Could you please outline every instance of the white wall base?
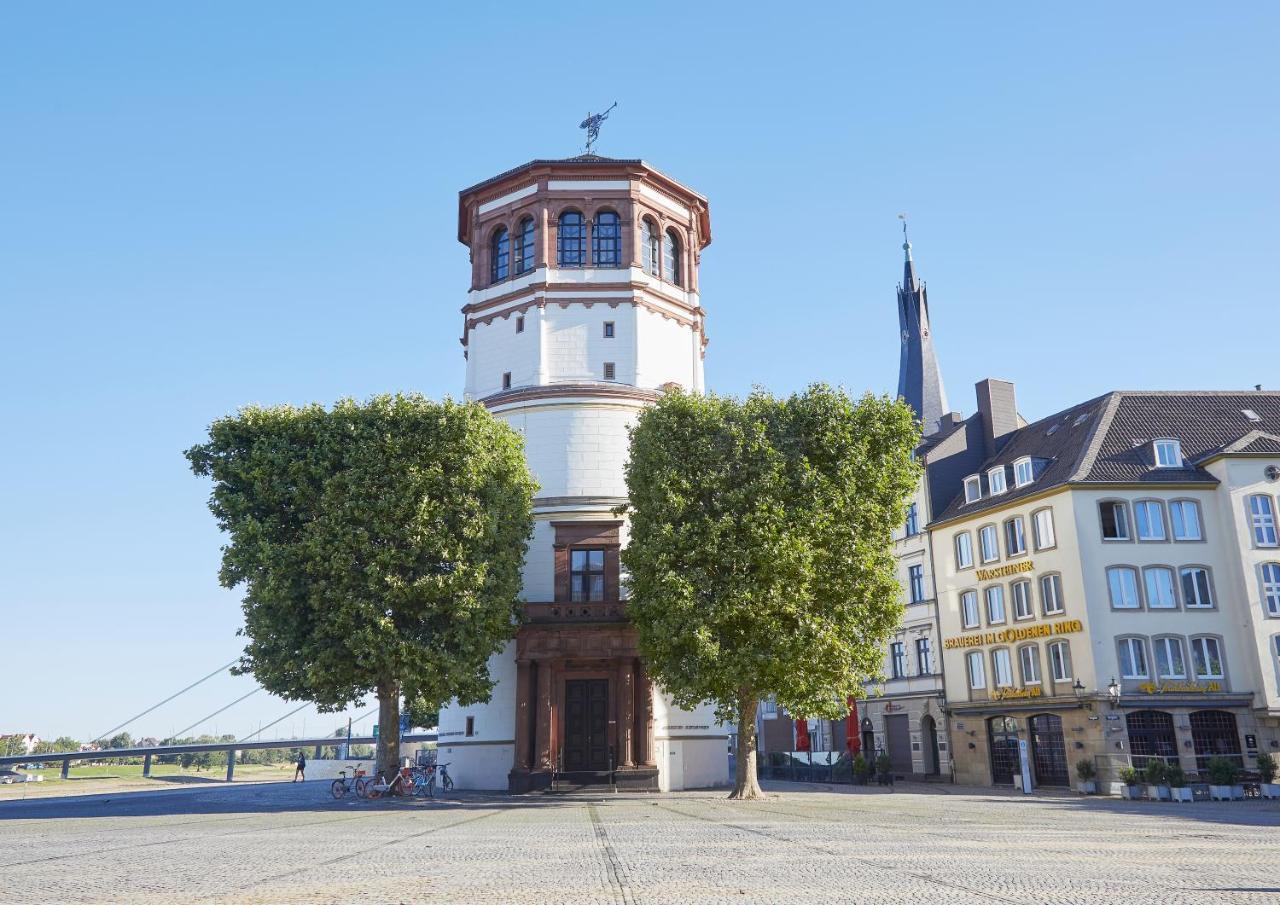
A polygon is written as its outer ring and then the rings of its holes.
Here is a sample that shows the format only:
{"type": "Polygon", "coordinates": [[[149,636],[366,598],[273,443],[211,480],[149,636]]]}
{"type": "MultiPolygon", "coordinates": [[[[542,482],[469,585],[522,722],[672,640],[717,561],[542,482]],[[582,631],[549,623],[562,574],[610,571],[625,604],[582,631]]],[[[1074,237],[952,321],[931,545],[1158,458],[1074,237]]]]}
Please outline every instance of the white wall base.
{"type": "Polygon", "coordinates": [[[514,762],[514,742],[475,744],[441,745],[437,748],[437,763],[449,763],[448,771],[456,789],[463,790],[507,791],[508,787],[508,778],[514,762]]]}

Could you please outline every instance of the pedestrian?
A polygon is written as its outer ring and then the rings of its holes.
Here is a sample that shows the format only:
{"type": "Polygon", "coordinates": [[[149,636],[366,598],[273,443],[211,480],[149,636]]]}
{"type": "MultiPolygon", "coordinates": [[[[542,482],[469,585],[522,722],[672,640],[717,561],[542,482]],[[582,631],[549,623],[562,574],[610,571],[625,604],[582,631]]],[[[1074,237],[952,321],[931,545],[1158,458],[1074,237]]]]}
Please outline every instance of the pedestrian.
{"type": "Polygon", "coordinates": [[[295,782],[300,780],[305,782],[305,773],[306,763],[305,752],[300,751],[296,766],[295,775],[292,781],[295,782]]]}

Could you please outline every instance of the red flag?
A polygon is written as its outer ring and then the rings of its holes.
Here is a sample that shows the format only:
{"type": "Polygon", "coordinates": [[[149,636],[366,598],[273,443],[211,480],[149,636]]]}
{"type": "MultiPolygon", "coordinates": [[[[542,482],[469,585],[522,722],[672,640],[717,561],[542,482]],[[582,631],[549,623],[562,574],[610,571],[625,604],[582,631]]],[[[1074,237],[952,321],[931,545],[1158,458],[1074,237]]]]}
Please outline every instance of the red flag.
{"type": "Polygon", "coordinates": [[[846,746],[850,756],[855,756],[861,752],[860,725],[856,698],[850,696],[847,700],[849,711],[846,721],[846,746]]]}
{"type": "Polygon", "coordinates": [[[795,742],[797,751],[809,751],[811,748],[811,744],[808,727],[806,719],[795,719],[795,734],[796,738],[795,742]]]}

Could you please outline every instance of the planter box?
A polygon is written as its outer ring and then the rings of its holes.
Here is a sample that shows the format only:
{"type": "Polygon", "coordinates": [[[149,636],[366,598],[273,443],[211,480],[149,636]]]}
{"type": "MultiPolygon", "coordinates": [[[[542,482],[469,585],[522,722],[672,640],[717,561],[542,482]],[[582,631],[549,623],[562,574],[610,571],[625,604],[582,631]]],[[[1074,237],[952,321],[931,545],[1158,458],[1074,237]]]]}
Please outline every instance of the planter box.
{"type": "Polygon", "coordinates": [[[1194,802],[1194,793],[1192,789],[1187,787],[1172,787],[1170,791],[1171,800],[1178,802],[1194,802]]]}
{"type": "Polygon", "coordinates": [[[1096,781],[1090,780],[1083,780],[1077,782],[1076,786],[1077,790],[1080,794],[1089,795],[1097,794],[1097,785],[1096,781]]]}
{"type": "Polygon", "coordinates": [[[1166,785],[1151,785],[1149,784],[1145,786],[1147,797],[1152,800],[1161,801],[1171,800],[1170,787],[1166,785]]]}
{"type": "Polygon", "coordinates": [[[1214,800],[1239,800],[1244,798],[1243,785],[1220,785],[1210,784],[1210,797],[1214,800]]]}
{"type": "Polygon", "coordinates": [[[1121,785],[1121,793],[1122,797],[1127,800],[1139,800],[1142,798],[1143,786],[1139,785],[1121,785]]]}
{"type": "Polygon", "coordinates": [[[1260,783],[1259,787],[1261,797],[1271,799],[1275,799],[1280,798],[1280,783],[1260,783]]]}

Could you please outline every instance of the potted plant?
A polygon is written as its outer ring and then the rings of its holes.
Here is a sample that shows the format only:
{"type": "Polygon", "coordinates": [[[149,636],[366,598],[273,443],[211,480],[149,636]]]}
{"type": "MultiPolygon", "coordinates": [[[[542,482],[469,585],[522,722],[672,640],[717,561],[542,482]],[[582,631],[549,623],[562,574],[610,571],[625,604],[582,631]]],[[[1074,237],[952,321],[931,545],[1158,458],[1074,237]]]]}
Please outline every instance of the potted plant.
{"type": "Polygon", "coordinates": [[[1077,791],[1084,795],[1096,794],[1097,790],[1096,776],[1097,772],[1096,767],[1091,759],[1085,758],[1078,761],[1075,766],[1076,772],[1079,779],[1077,786],[1077,791]]]}
{"type": "Polygon", "coordinates": [[[1171,799],[1170,787],[1168,781],[1169,764],[1161,757],[1150,757],[1143,770],[1143,777],[1147,786],[1147,798],[1158,801],[1171,799]]]}
{"type": "Polygon", "coordinates": [[[851,767],[854,784],[866,785],[871,771],[871,766],[860,752],[852,758],[851,767]]]}
{"type": "Polygon", "coordinates": [[[1280,798],[1280,785],[1275,782],[1277,771],[1277,761],[1269,752],[1263,752],[1257,756],[1257,767],[1260,777],[1260,795],[1265,798],[1280,798]]]}
{"type": "Polygon", "coordinates": [[[1215,800],[1234,800],[1243,798],[1243,786],[1238,784],[1240,769],[1233,760],[1223,757],[1213,757],[1208,761],[1207,770],[1209,781],[1210,797],[1215,800]]]}
{"type": "Polygon", "coordinates": [[[1136,800],[1141,798],[1142,792],[1142,777],[1138,770],[1131,766],[1123,768],[1120,772],[1122,787],[1122,797],[1129,800],[1136,800]]]}
{"type": "Polygon", "coordinates": [[[876,757],[876,767],[879,774],[879,780],[881,784],[892,784],[893,779],[892,774],[892,762],[888,753],[883,752],[876,757]]]}
{"type": "Polygon", "coordinates": [[[1188,787],[1185,771],[1178,763],[1168,766],[1167,775],[1167,780],[1170,791],[1170,796],[1173,801],[1182,802],[1194,802],[1193,790],[1188,787]]]}

